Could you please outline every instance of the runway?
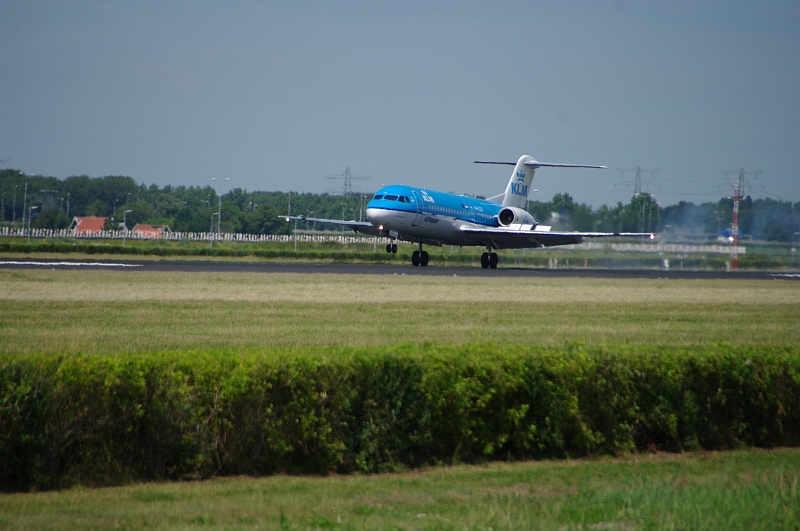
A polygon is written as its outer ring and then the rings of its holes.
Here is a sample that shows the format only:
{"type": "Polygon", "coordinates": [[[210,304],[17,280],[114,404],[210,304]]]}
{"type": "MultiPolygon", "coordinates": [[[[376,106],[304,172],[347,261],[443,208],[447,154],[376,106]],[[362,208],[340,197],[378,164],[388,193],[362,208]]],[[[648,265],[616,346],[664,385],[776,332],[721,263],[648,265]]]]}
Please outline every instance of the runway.
{"type": "Polygon", "coordinates": [[[509,266],[485,270],[478,267],[415,267],[403,264],[380,265],[368,264],[324,264],[289,262],[274,263],[268,262],[167,261],[39,260],[24,259],[18,260],[0,259],[0,269],[56,269],[61,270],[92,269],[133,271],[240,273],[348,274],[359,275],[406,275],[433,276],[567,278],[635,278],[658,279],[789,279],[800,280],[800,273],[789,273],[758,271],[724,271],[678,270],[565,268],[555,269],[520,268],[509,266]]]}

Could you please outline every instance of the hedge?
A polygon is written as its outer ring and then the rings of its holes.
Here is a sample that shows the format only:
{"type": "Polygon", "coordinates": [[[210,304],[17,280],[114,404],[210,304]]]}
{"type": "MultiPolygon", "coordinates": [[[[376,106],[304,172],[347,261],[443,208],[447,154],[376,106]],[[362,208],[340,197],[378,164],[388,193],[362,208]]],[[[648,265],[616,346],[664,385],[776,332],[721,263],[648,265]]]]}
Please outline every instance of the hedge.
{"type": "Polygon", "coordinates": [[[621,347],[590,348],[574,345],[545,349],[484,344],[459,347],[429,345],[353,350],[228,352],[186,352],[109,356],[0,355],[0,490],[58,489],[72,484],[103,485],[136,481],[237,474],[377,472],[457,462],[564,457],[664,450],[797,446],[800,441],[800,348],[711,346],[692,348],[621,347]]]}
{"type": "MultiPolygon", "coordinates": [[[[410,261],[410,247],[396,254],[385,253],[380,246],[377,252],[360,252],[349,250],[339,251],[328,249],[294,251],[290,246],[275,246],[271,248],[250,243],[227,243],[210,248],[205,246],[191,247],[179,247],[175,245],[153,245],[161,242],[150,242],[146,245],[140,244],[127,245],[99,243],[72,243],[46,240],[32,243],[0,241],[0,253],[76,253],[99,255],[157,256],[163,257],[178,256],[209,257],[254,257],[268,259],[307,260],[327,260],[337,262],[406,263],[410,261]]],[[[619,268],[632,267],[658,269],[662,268],[662,258],[657,255],[619,253],[613,254],[589,252],[585,255],[558,255],[562,269],[572,257],[572,268],[580,267],[586,258],[591,268],[619,268]]],[[[786,257],[765,257],[758,255],[741,255],[740,267],[744,269],[779,269],[796,265],[794,259],[786,257]]],[[[685,268],[723,270],[729,257],[722,255],[694,255],[681,259],[685,268]]],[[[509,264],[521,264],[537,267],[547,267],[552,251],[562,251],[558,249],[549,249],[550,253],[536,251],[520,256],[502,258],[509,264]]],[[[479,263],[480,252],[448,254],[445,250],[443,254],[432,254],[431,258],[436,263],[475,265],[479,263]]],[[[673,268],[678,265],[673,258],[673,268]]]]}

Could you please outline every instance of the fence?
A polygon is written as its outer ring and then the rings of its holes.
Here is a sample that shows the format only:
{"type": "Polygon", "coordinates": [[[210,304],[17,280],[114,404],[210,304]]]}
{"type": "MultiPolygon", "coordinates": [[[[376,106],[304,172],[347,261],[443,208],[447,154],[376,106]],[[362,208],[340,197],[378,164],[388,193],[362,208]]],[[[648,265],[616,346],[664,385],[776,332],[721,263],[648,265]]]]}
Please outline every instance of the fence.
{"type": "MultiPolygon", "coordinates": [[[[376,238],[352,235],[317,235],[307,234],[285,235],[230,233],[202,232],[172,232],[155,235],[151,232],[144,233],[116,230],[86,231],[72,231],[68,229],[22,229],[3,227],[0,230],[0,237],[24,237],[41,238],[115,239],[150,240],[217,242],[239,242],[243,243],[272,242],[305,242],[324,243],[333,242],[344,244],[373,243],[376,238]]],[[[389,238],[377,237],[377,243],[384,244],[392,242],[389,238]]]]}
{"type": "Polygon", "coordinates": [[[590,241],[577,245],[564,246],[563,249],[603,250],[608,245],[612,251],[619,252],[662,253],[695,254],[724,254],[729,255],[734,253],[742,255],[746,253],[746,247],[742,246],[735,247],[730,245],[697,245],[669,244],[661,242],[651,244],[643,243],[602,243],[594,241],[590,241]]]}
{"type": "MultiPolygon", "coordinates": [[[[333,242],[343,244],[373,243],[384,244],[392,242],[388,237],[369,237],[353,235],[329,235],[307,234],[282,235],[233,233],[197,232],[172,232],[156,235],[151,232],[143,233],[117,230],[87,231],[76,232],[65,229],[22,229],[2,227],[0,233],[1,237],[28,237],[29,231],[31,238],[129,239],[134,240],[151,240],[215,242],[239,242],[244,243],[273,242],[324,243],[333,242]]],[[[697,253],[724,254],[728,255],[734,253],[741,255],[746,254],[746,249],[743,245],[737,248],[727,245],[695,245],[669,244],[661,242],[651,244],[639,243],[605,243],[591,241],[580,244],[561,246],[563,250],[576,249],[597,251],[605,249],[607,245],[615,252],[665,253],[693,254],[697,253]]],[[[398,241],[395,243],[410,243],[398,241]]]]}

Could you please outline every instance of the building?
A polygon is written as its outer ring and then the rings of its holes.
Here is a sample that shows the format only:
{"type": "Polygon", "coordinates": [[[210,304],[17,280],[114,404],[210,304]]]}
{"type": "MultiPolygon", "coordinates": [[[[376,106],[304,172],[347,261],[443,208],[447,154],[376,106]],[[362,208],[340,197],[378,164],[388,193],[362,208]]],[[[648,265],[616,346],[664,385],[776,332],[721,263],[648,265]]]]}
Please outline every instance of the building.
{"type": "Polygon", "coordinates": [[[168,225],[159,225],[161,226],[146,224],[138,224],[131,230],[131,237],[138,238],[162,238],[172,232],[168,225]]]}
{"type": "Polygon", "coordinates": [[[104,230],[105,225],[108,217],[88,216],[83,217],[75,217],[72,222],[68,231],[79,234],[95,233],[104,230]]]}

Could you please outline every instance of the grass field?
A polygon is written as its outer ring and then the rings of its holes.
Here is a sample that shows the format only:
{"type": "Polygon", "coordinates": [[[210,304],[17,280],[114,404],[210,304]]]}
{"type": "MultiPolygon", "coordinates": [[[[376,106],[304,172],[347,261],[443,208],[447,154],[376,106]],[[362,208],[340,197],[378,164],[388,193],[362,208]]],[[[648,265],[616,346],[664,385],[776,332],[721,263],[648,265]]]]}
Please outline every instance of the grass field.
{"type": "MultiPolygon", "coordinates": [[[[726,342],[737,345],[799,345],[800,337],[800,283],[792,281],[597,279],[510,279],[376,275],[333,275],[177,273],[126,271],[0,270],[0,352],[21,354],[35,352],[113,354],[172,350],[239,349],[390,345],[406,342],[554,345],[575,341],[591,345],[629,344],[679,346],[726,342]]],[[[624,458],[446,467],[389,475],[364,476],[239,478],[94,489],[77,488],[55,492],[0,495],[0,529],[443,529],[797,529],[800,524],[800,450],[642,455],[624,458]]]]}
{"type": "Polygon", "coordinates": [[[396,275],[337,275],[174,273],[125,271],[0,270],[0,352],[105,353],[215,348],[244,349],[274,347],[362,346],[430,342],[458,344],[479,342],[548,345],[578,340],[588,344],[649,344],[675,346],[721,342],[744,345],[800,345],[800,283],[792,281],[597,279],[526,279],[400,276],[396,275]]]}
{"type": "Polygon", "coordinates": [[[118,488],[85,489],[0,496],[0,526],[4,529],[249,529],[396,530],[606,529],[617,530],[652,529],[732,530],[745,529],[794,530],[800,521],[800,450],[750,451],[719,453],[661,454],[632,457],[446,467],[406,473],[369,476],[226,478],[186,483],[145,484],[118,488]]]}

